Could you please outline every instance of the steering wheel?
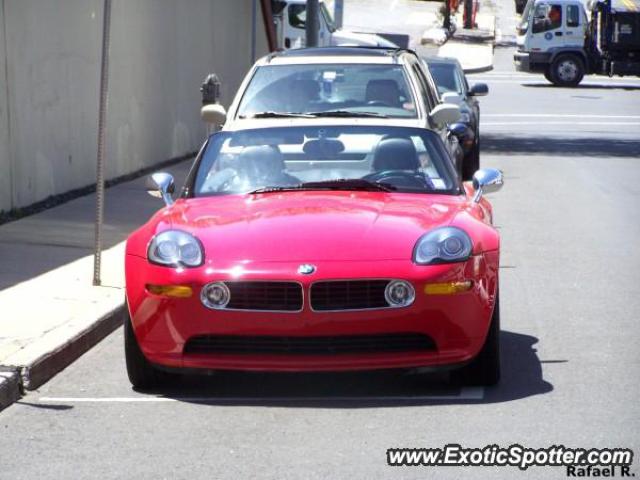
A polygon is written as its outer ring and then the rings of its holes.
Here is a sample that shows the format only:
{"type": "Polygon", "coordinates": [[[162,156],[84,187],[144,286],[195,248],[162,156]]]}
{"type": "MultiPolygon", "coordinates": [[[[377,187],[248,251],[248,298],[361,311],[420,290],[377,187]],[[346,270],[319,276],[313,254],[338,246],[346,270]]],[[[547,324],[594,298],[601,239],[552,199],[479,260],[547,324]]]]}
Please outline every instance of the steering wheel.
{"type": "Polygon", "coordinates": [[[389,104],[380,100],[370,100],[372,101],[368,101],[367,104],[369,106],[376,106],[387,107],[391,107],[393,106],[389,104]]]}
{"type": "Polygon", "coordinates": [[[397,187],[405,186],[406,187],[413,187],[424,188],[429,186],[423,175],[415,171],[397,170],[383,170],[385,171],[374,172],[363,177],[364,180],[379,183],[387,183],[397,187]]]}

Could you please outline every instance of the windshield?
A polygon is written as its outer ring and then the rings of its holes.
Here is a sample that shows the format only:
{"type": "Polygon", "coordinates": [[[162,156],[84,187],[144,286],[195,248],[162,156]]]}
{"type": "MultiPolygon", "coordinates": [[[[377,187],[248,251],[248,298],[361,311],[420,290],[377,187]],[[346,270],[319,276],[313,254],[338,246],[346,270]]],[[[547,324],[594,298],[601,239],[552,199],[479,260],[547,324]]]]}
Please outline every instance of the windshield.
{"type": "Polygon", "coordinates": [[[271,65],[259,67],[250,82],[243,96],[238,109],[238,118],[247,118],[263,112],[294,113],[305,113],[329,111],[367,112],[389,117],[404,118],[416,118],[417,114],[412,94],[402,66],[397,65],[345,64],[299,64],[297,65],[271,65]]]}
{"type": "Polygon", "coordinates": [[[517,27],[518,34],[523,35],[525,34],[528,28],[529,22],[529,17],[534,4],[534,0],[528,0],[522,14],[520,23],[517,27]]]}
{"type": "Polygon", "coordinates": [[[260,190],[369,190],[399,192],[459,194],[457,178],[440,137],[429,130],[413,128],[368,126],[307,126],[254,129],[231,132],[222,131],[211,136],[190,181],[191,195],[198,196],[229,194],[244,194],[260,190]]]}
{"type": "Polygon", "coordinates": [[[320,3],[320,7],[322,14],[323,15],[329,31],[333,33],[336,29],[335,22],[332,15],[329,10],[326,4],[322,3],[320,3]]]}
{"type": "Polygon", "coordinates": [[[456,73],[456,69],[455,65],[438,63],[429,63],[429,69],[433,77],[440,95],[450,92],[461,93],[465,90],[464,89],[459,77],[456,73]]]}

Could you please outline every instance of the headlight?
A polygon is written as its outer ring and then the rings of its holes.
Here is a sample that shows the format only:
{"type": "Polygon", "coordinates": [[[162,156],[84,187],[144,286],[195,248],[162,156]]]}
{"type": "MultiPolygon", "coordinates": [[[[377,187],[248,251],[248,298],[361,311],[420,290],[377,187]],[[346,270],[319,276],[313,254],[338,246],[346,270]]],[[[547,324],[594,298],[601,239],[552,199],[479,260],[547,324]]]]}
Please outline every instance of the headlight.
{"type": "Polygon", "coordinates": [[[204,258],[204,252],[201,244],[195,237],[188,233],[176,230],[169,230],[158,234],[153,238],[148,248],[148,258],[150,262],[161,265],[179,267],[179,266],[194,267],[200,266],[203,262],[204,258]]]}
{"type": "Polygon", "coordinates": [[[413,261],[420,265],[460,262],[468,259],[472,250],[472,243],[470,238],[467,233],[460,229],[455,227],[444,227],[433,230],[422,236],[418,241],[414,249],[413,261]]]}

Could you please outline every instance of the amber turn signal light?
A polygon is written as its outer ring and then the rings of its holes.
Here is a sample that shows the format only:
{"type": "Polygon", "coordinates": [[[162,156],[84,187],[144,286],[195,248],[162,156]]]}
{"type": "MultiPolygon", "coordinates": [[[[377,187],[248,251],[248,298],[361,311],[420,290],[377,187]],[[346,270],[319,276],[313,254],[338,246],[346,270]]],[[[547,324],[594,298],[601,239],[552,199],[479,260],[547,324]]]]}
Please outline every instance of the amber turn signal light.
{"type": "Polygon", "coordinates": [[[458,293],[462,292],[467,291],[472,288],[472,281],[464,281],[460,282],[455,282],[437,283],[429,284],[425,285],[424,289],[424,293],[430,295],[446,295],[458,293]]]}
{"type": "Polygon", "coordinates": [[[184,285],[159,285],[147,284],[146,287],[147,291],[153,294],[167,297],[180,298],[186,298],[191,297],[193,292],[191,287],[184,285]]]}

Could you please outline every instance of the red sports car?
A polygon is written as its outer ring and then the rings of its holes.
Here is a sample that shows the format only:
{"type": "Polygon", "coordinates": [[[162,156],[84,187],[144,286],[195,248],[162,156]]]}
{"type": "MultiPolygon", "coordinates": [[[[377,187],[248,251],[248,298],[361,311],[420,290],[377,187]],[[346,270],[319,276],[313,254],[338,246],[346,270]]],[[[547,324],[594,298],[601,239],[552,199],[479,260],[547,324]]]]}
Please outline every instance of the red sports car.
{"type": "Polygon", "coordinates": [[[477,171],[472,184],[460,183],[440,137],[431,131],[369,119],[273,120],[244,123],[241,129],[212,134],[197,157],[178,199],[173,201],[174,182],[170,174],[154,173],[149,192],[162,197],[167,205],[128,238],[126,250],[126,295],[130,317],[125,324],[126,364],[131,383],[139,389],[156,385],[166,376],[162,370],[335,371],[401,368],[448,369],[464,383],[491,385],[499,380],[498,232],[493,228],[491,205],[481,196],[502,186],[502,173],[491,168],[477,171]]]}

